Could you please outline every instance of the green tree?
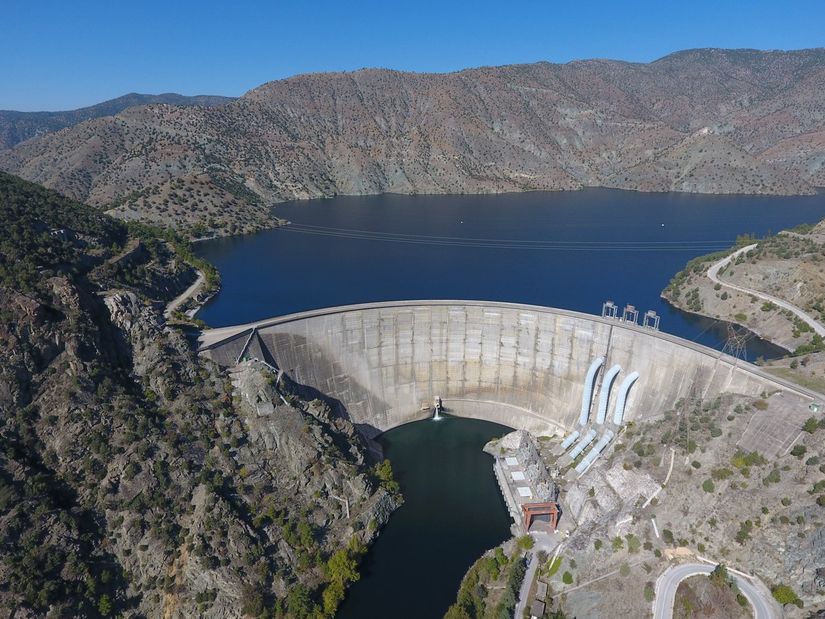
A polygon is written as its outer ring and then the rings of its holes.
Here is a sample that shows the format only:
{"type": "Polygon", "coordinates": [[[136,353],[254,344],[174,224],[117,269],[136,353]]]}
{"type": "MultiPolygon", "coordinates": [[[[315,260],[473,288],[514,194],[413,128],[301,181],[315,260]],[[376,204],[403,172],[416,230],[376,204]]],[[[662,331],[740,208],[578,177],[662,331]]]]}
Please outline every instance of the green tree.
{"type": "Polygon", "coordinates": [[[264,613],[266,609],[264,596],[260,587],[252,584],[246,584],[243,588],[241,598],[241,610],[244,615],[256,617],[264,613]]]}
{"type": "Polygon", "coordinates": [[[387,459],[385,459],[381,462],[376,464],[373,469],[375,477],[379,480],[381,486],[390,492],[395,493],[400,492],[400,485],[395,481],[391,462],[387,459]]]}
{"type": "Polygon", "coordinates": [[[457,604],[452,604],[454,605],[450,606],[444,616],[444,619],[472,619],[472,618],[465,609],[457,604]]]}
{"type": "Polygon", "coordinates": [[[534,547],[534,542],[533,538],[529,535],[525,535],[518,538],[517,543],[517,547],[521,550],[528,550],[534,547]]]}
{"type": "Polygon", "coordinates": [[[109,616],[112,611],[112,604],[110,599],[107,594],[103,594],[100,598],[98,604],[98,610],[101,615],[105,616],[109,616]]]}
{"type": "Polygon", "coordinates": [[[569,585],[573,583],[573,578],[572,574],[568,571],[564,571],[562,578],[563,583],[569,585]]]}
{"type": "Polygon", "coordinates": [[[334,615],[344,598],[345,592],[343,584],[334,580],[325,588],[322,594],[322,601],[324,614],[330,617],[334,616],[334,615]]]}
{"type": "Polygon", "coordinates": [[[292,587],[287,596],[286,605],[287,615],[292,619],[310,619],[315,613],[317,608],[312,602],[309,589],[304,585],[299,583],[292,587]]]}
{"type": "Polygon", "coordinates": [[[327,562],[326,569],[329,580],[334,583],[338,583],[343,587],[348,583],[357,581],[360,577],[357,567],[358,567],[357,561],[353,558],[347,550],[342,549],[335,552],[327,562]]]}
{"type": "Polygon", "coordinates": [[[709,575],[708,577],[713,584],[717,586],[728,586],[729,582],[729,577],[727,569],[724,565],[720,564],[719,563],[709,575]]]}

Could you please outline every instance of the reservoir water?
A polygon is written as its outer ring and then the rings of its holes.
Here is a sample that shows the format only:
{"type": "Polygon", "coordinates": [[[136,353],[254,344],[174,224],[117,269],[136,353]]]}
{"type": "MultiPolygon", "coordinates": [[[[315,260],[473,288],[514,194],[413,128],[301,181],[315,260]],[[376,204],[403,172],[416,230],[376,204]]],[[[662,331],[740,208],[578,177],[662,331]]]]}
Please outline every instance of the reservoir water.
{"type": "MultiPolygon", "coordinates": [[[[223,279],[222,291],[197,315],[212,326],[226,326],[309,309],[363,302],[408,299],[470,299],[507,301],[559,307],[598,314],[605,299],[660,313],[662,330],[717,348],[722,346],[726,330],[715,322],[679,312],[661,301],[659,293],[690,258],[731,246],[738,235],[747,233],[759,236],[825,217],[825,195],[791,198],[640,193],[591,189],[572,193],[532,193],[474,196],[401,196],[345,197],[279,205],[274,212],[296,225],[243,237],[211,240],[197,244],[198,253],[216,265],[223,279]]],[[[384,617],[427,619],[440,617],[454,598],[463,573],[483,551],[508,537],[509,521],[493,475],[491,458],[480,451],[485,441],[508,430],[485,422],[453,418],[439,422],[425,421],[394,429],[381,437],[407,500],[393,517],[365,559],[362,579],[353,586],[339,614],[346,619],[384,617]]],[[[777,355],[777,349],[751,340],[748,357],[777,355]]]]}
{"type": "Polygon", "coordinates": [[[340,619],[375,619],[391,617],[401,619],[424,619],[441,617],[455,598],[460,581],[468,568],[484,551],[509,538],[510,520],[492,471],[493,458],[480,450],[488,440],[511,432],[509,428],[490,422],[446,416],[440,421],[426,420],[398,427],[386,433],[379,439],[393,467],[405,498],[405,504],[394,514],[362,564],[362,578],[351,587],[344,603],[336,616],[340,619]]]}
{"type": "MultiPolygon", "coordinates": [[[[777,197],[650,194],[591,188],[578,192],[544,192],[494,195],[342,197],[277,205],[274,213],[296,224],[247,236],[211,240],[197,244],[198,253],[216,265],[223,278],[222,291],[197,315],[213,327],[237,324],[308,309],[364,302],[409,299],[465,299],[510,301],[599,313],[605,299],[660,313],[662,330],[714,347],[722,346],[726,332],[718,323],[682,313],[663,302],[658,294],[690,258],[731,246],[738,234],[762,235],[825,218],[825,196],[777,197]]],[[[751,341],[748,357],[777,355],[777,350],[751,341]]]]}

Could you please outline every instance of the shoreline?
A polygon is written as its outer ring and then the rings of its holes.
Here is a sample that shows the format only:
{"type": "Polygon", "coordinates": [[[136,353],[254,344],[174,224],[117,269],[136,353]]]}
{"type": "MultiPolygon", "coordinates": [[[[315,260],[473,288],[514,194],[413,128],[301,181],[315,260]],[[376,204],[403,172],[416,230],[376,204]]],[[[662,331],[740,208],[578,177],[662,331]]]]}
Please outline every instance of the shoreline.
{"type": "Polygon", "coordinates": [[[307,197],[298,197],[272,201],[269,206],[271,215],[275,220],[274,225],[265,226],[256,231],[227,234],[221,233],[190,240],[192,244],[224,238],[233,238],[245,236],[289,225],[293,222],[278,217],[275,209],[286,204],[302,204],[339,198],[350,198],[386,196],[423,197],[458,196],[495,196],[513,194],[535,194],[539,193],[556,194],[566,194],[594,190],[614,191],[641,194],[649,194],[698,197],[716,197],[733,198],[740,197],[763,198],[803,198],[815,196],[825,196],[825,187],[812,186],[810,193],[787,193],[707,192],[629,188],[600,185],[581,185],[575,188],[503,190],[499,191],[460,192],[440,192],[434,193],[413,191],[407,192],[384,191],[371,193],[338,193],[307,197]]]}
{"type": "Polygon", "coordinates": [[[662,293],[660,297],[668,306],[676,310],[685,314],[713,321],[721,325],[733,325],[751,335],[751,339],[756,339],[784,351],[784,355],[765,360],[770,361],[786,358],[793,355],[793,351],[788,350],[787,348],[765,336],[750,327],[735,320],[730,320],[694,311],[681,306],[662,293]]]}

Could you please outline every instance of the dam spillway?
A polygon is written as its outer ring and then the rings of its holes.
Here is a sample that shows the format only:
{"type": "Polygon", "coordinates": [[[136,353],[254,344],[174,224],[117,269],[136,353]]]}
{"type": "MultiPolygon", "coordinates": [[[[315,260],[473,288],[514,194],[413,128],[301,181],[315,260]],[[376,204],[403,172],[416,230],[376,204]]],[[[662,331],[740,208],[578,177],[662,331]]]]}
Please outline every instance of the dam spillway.
{"type": "Polygon", "coordinates": [[[811,401],[817,395],[761,371],[758,367],[689,341],[619,320],[553,308],[498,302],[445,300],[374,303],[315,310],[248,324],[203,331],[200,338],[200,353],[225,367],[245,358],[258,358],[286,373],[292,380],[338,402],[347,416],[369,437],[399,425],[431,416],[433,397],[440,396],[448,413],[492,421],[537,433],[572,430],[580,418],[586,376],[595,359],[604,358],[604,367],[621,366],[617,384],[633,371],[640,374],[624,405],[624,422],[656,417],[673,407],[678,400],[693,394],[707,398],[726,391],[755,397],[765,391],[784,390],[811,401]]]}

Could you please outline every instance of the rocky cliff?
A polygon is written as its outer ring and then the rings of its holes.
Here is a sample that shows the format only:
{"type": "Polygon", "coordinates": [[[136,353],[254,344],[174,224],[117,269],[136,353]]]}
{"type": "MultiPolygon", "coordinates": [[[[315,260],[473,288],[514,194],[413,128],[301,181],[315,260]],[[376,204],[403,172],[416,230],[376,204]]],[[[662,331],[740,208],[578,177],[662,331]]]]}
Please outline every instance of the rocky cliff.
{"type": "Polygon", "coordinates": [[[240,616],[311,617],[330,614],[342,599],[344,587],[357,577],[357,560],[399,501],[386,469],[374,470],[351,423],[333,415],[323,402],[301,400],[265,366],[245,364],[230,377],[194,356],[182,332],[164,324],[161,307],[193,279],[192,269],[165,242],[147,242],[140,253],[127,227],[84,206],[7,175],[0,175],[0,219],[10,223],[0,245],[0,607],[10,616],[236,617],[240,616]],[[115,260],[127,251],[130,260],[115,260]]]}
{"type": "Polygon", "coordinates": [[[825,182],[825,49],[784,52],[705,49],[677,53],[645,65],[605,60],[488,67],[447,74],[417,74],[375,69],[346,73],[305,75],[264,84],[230,104],[210,108],[157,105],[134,108],[29,141],[0,155],[0,167],[103,208],[122,218],[172,222],[179,227],[233,233],[269,225],[268,208],[272,202],[343,194],[499,192],[529,190],[570,190],[589,185],[651,191],[780,194],[808,193],[825,182]]]}

